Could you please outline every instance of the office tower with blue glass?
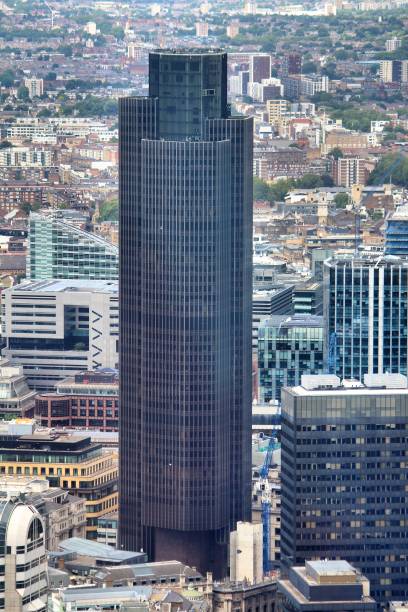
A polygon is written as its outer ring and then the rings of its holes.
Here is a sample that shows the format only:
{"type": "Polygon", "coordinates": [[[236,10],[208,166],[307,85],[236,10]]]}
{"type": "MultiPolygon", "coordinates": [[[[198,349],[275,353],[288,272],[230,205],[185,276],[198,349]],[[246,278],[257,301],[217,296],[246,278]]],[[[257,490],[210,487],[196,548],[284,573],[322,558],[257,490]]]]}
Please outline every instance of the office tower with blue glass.
{"type": "Polygon", "coordinates": [[[79,228],[71,219],[70,211],[46,211],[42,213],[32,212],[29,219],[29,247],[27,261],[27,278],[34,280],[68,279],[83,280],[118,280],[119,251],[117,246],[98,236],[79,228]]]}
{"type": "Polygon", "coordinates": [[[220,576],[226,573],[228,536],[238,520],[249,520],[251,515],[251,359],[252,119],[231,116],[227,100],[227,55],[221,51],[186,50],[152,52],[149,57],[149,96],[123,98],[119,105],[120,155],[120,397],[121,413],[120,436],[120,544],[131,550],[145,549],[153,560],[176,559],[220,576]]]}
{"type": "Polygon", "coordinates": [[[339,378],[333,375],[303,376],[302,385],[282,390],[281,557],[284,568],[301,565],[312,559],[344,559],[360,570],[370,580],[372,597],[382,606],[392,600],[404,601],[408,600],[407,478],[408,389],[406,377],[398,374],[384,375],[365,375],[364,382],[346,380],[342,385],[339,378]]]}
{"type": "Polygon", "coordinates": [[[261,322],[258,333],[258,363],[259,385],[259,400],[263,403],[281,399],[281,391],[283,387],[298,385],[303,374],[320,374],[324,372],[323,351],[324,325],[322,316],[298,315],[288,316],[273,316],[261,322]]]}
{"type": "Polygon", "coordinates": [[[407,374],[408,324],[408,260],[396,257],[374,257],[346,257],[325,261],[325,272],[324,313],[326,325],[326,361],[333,363],[332,372],[343,378],[363,379],[364,374],[389,373],[407,374]]]}
{"type": "Polygon", "coordinates": [[[392,255],[402,257],[408,257],[408,204],[400,207],[387,219],[385,234],[385,255],[392,255]]]}

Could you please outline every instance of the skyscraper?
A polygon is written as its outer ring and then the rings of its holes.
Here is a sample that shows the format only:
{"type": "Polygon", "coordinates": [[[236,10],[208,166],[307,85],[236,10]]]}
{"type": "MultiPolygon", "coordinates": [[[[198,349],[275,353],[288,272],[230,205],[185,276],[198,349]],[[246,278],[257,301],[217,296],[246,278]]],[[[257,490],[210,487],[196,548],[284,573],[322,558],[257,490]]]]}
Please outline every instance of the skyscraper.
{"type": "Polygon", "coordinates": [[[331,357],[334,368],[333,372],[342,378],[356,378],[361,381],[366,373],[372,374],[389,372],[407,374],[408,345],[407,340],[408,294],[408,263],[406,259],[386,256],[382,258],[369,257],[329,259],[324,265],[325,290],[324,295],[324,307],[326,330],[326,351],[330,345],[336,347],[331,357]]]}
{"type": "Polygon", "coordinates": [[[250,519],[251,302],[252,174],[252,119],[230,116],[227,100],[227,55],[219,51],[188,50],[160,51],[149,54],[149,98],[122,98],[119,107],[120,145],[120,277],[121,340],[120,344],[121,444],[120,542],[125,548],[137,550],[143,547],[152,559],[176,559],[220,575],[225,572],[228,534],[238,521],[250,519]]]}

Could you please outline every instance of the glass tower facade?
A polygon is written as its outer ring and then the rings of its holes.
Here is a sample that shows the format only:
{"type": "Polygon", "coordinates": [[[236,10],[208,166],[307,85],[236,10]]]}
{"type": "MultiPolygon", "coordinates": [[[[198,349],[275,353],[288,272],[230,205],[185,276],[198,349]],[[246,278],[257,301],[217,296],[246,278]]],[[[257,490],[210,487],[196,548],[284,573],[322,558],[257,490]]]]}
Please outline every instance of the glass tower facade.
{"type": "Polygon", "coordinates": [[[238,520],[250,520],[251,350],[252,128],[251,118],[230,117],[226,97],[226,53],[215,51],[154,51],[149,58],[149,98],[122,98],[119,107],[120,151],[120,321],[121,464],[120,543],[129,550],[145,549],[153,560],[176,559],[225,576],[228,534],[238,520]]]}
{"type": "Polygon", "coordinates": [[[388,220],[387,219],[385,234],[385,254],[403,257],[408,257],[408,205],[406,205],[398,208],[388,220]]]}
{"type": "Polygon", "coordinates": [[[27,278],[34,280],[47,279],[118,280],[119,255],[118,247],[95,235],[80,229],[72,225],[52,214],[31,213],[29,221],[29,250],[27,260],[27,278]]]}
{"type": "Polygon", "coordinates": [[[258,362],[259,384],[259,398],[262,403],[267,403],[272,400],[280,401],[282,387],[299,385],[303,374],[316,374],[323,373],[323,342],[324,330],[322,317],[307,315],[294,315],[290,317],[284,316],[274,316],[261,322],[258,334],[258,362]]]}
{"type": "MultiPolygon", "coordinates": [[[[334,367],[332,372],[343,378],[355,378],[362,381],[365,373],[396,373],[407,374],[408,326],[408,261],[394,257],[387,257],[380,258],[349,258],[328,260],[325,264],[325,291],[326,351],[331,346],[335,348],[331,356],[334,367]]],[[[330,354],[325,356],[329,360],[330,354]]]]}
{"type": "Polygon", "coordinates": [[[405,601],[408,597],[408,540],[406,536],[408,524],[408,495],[406,483],[406,442],[408,431],[408,389],[346,388],[308,390],[303,388],[283,389],[282,394],[282,471],[281,558],[285,567],[302,565],[308,559],[345,559],[360,570],[370,581],[372,595],[381,606],[392,600],[405,601]]]}

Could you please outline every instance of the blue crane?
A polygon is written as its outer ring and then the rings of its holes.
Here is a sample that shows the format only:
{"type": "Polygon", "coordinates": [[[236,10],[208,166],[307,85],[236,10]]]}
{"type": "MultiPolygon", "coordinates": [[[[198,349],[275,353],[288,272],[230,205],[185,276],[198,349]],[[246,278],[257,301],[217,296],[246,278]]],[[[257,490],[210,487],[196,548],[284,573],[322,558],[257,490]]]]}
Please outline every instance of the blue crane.
{"type": "MultiPolygon", "coordinates": [[[[269,557],[270,547],[270,502],[268,498],[261,501],[261,510],[263,530],[263,570],[265,574],[271,570],[269,557]]],[[[271,435],[269,439],[268,445],[264,461],[260,471],[260,477],[263,479],[267,479],[273,456],[273,451],[280,447],[280,445],[275,435],[271,435]]],[[[276,434],[275,430],[272,434],[276,434]]]]}

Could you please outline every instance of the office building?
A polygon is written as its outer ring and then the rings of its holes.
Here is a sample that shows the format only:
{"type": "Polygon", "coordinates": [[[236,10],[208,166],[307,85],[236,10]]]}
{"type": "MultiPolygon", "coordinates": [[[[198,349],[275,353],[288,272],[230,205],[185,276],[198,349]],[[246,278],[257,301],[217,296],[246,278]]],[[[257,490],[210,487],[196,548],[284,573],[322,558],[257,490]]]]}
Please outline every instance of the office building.
{"type": "Polygon", "coordinates": [[[355,378],[361,381],[366,373],[372,374],[385,372],[407,374],[407,329],[408,307],[408,261],[403,259],[373,256],[347,257],[327,260],[324,264],[325,289],[324,296],[324,314],[326,325],[326,358],[331,357],[333,364],[333,372],[342,378],[355,378]],[[331,345],[332,355],[328,354],[331,345]]]}
{"type": "Polygon", "coordinates": [[[0,499],[0,518],[1,548],[0,581],[2,588],[0,594],[0,609],[12,612],[47,612],[47,566],[45,544],[44,524],[40,515],[32,506],[3,495],[0,499]]]}
{"type": "Polygon", "coordinates": [[[21,417],[34,408],[36,393],[29,389],[26,378],[24,375],[22,366],[7,359],[0,359],[0,419],[21,417]]]}
{"type": "Polygon", "coordinates": [[[255,54],[250,56],[249,67],[249,81],[252,83],[262,83],[262,79],[269,79],[271,76],[271,55],[264,53],[262,54],[255,54]]]}
{"type": "Polygon", "coordinates": [[[250,519],[251,326],[252,178],[252,118],[230,116],[227,100],[227,55],[221,51],[184,50],[151,52],[149,60],[149,98],[124,98],[120,103],[120,125],[121,339],[120,421],[121,467],[120,544],[132,550],[145,549],[152,560],[175,558],[205,571],[213,569],[217,576],[226,574],[228,536],[238,520],[250,519]]]}
{"type": "Polygon", "coordinates": [[[249,73],[248,71],[239,71],[238,75],[234,75],[230,77],[229,82],[229,89],[230,93],[235,95],[242,96],[247,95],[248,91],[249,73]]]}
{"type": "Polygon", "coordinates": [[[254,291],[252,298],[252,347],[253,351],[257,351],[258,341],[258,330],[261,322],[268,318],[272,315],[289,314],[292,308],[292,286],[279,285],[269,290],[261,291],[254,291]]]}
{"type": "Polygon", "coordinates": [[[301,54],[294,52],[286,53],[283,57],[281,63],[281,75],[283,76],[300,75],[302,71],[302,58],[301,54]]]}
{"type": "Polygon", "coordinates": [[[272,400],[280,401],[282,387],[298,385],[303,374],[319,374],[324,372],[323,355],[323,345],[324,331],[323,318],[319,316],[305,315],[273,316],[261,322],[258,332],[258,365],[259,387],[259,400],[263,403],[267,403],[272,400]]]}
{"type": "Polygon", "coordinates": [[[49,211],[42,213],[31,213],[29,220],[29,245],[27,261],[27,279],[51,279],[118,280],[118,247],[100,237],[76,227],[66,211],[49,211]]]}
{"type": "Polygon", "coordinates": [[[312,280],[295,286],[293,289],[292,298],[293,313],[295,314],[315,315],[319,316],[323,314],[323,284],[312,280]]]}
{"type": "Polygon", "coordinates": [[[60,487],[65,491],[85,500],[87,525],[86,534],[88,538],[95,539],[97,535],[97,522],[99,517],[117,510],[117,489],[118,475],[117,454],[110,450],[105,450],[101,444],[91,442],[90,436],[80,433],[69,434],[46,430],[35,430],[33,421],[29,433],[20,433],[21,429],[14,424],[2,422],[0,429],[0,475],[47,478],[51,487],[60,487]]]}
{"type": "Polygon", "coordinates": [[[29,90],[29,98],[41,97],[44,93],[44,82],[42,78],[37,78],[33,77],[24,79],[24,83],[25,87],[29,90]]]}
{"type": "Polygon", "coordinates": [[[86,531],[86,515],[85,500],[71,494],[58,487],[50,487],[49,481],[44,478],[28,476],[3,476],[0,481],[0,495],[4,493],[13,497],[23,497],[25,503],[35,508],[40,514],[44,524],[45,548],[49,551],[56,550],[61,541],[73,536],[85,537],[86,531]]]}
{"type": "Polygon", "coordinates": [[[401,206],[393,213],[389,217],[386,222],[385,239],[385,246],[384,250],[386,255],[398,256],[404,258],[408,257],[408,205],[401,206]]]}
{"type": "Polygon", "coordinates": [[[4,356],[14,360],[21,364],[30,387],[38,391],[52,391],[56,383],[81,370],[90,370],[101,367],[116,368],[118,363],[118,342],[119,326],[117,281],[51,280],[47,281],[26,281],[3,291],[1,296],[3,313],[2,322],[2,335],[7,345],[3,352],[4,356]]]}
{"type": "Polygon", "coordinates": [[[79,373],[65,379],[55,385],[55,393],[38,394],[35,400],[35,404],[31,410],[26,412],[26,416],[35,417],[44,427],[75,427],[91,429],[97,429],[103,431],[117,431],[119,414],[118,395],[118,371],[103,368],[95,371],[79,373]]]}
{"type": "Polygon", "coordinates": [[[387,39],[386,42],[386,52],[391,53],[395,51],[400,48],[402,44],[402,40],[398,38],[394,37],[395,38],[387,39]]]}
{"type": "Polygon", "coordinates": [[[365,386],[357,381],[346,381],[340,387],[340,379],[334,375],[303,376],[301,386],[282,389],[282,510],[281,555],[284,566],[301,564],[310,559],[337,559],[345,557],[370,580],[372,596],[382,605],[391,599],[406,598],[408,594],[408,551],[406,510],[408,498],[406,487],[406,434],[408,427],[408,399],[407,378],[401,375],[373,375],[365,377],[365,386]]]}
{"type": "Polygon", "coordinates": [[[280,608],[282,612],[361,612],[375,612],[377,608],[376,603],[370,595],[370,582],[347,562],[342,560],[334,561],[326,560],[324,561],[307,561],[304,567],[291,567],[288,578],[281,578],[278,582],[278,593],[277,597],[282,603],[280,608]]]}
{"type": "Polygon", "coordinates": [[[262,564],[263,554],[263,528],[262,523],[238,522],[237,529],[230,534],[230,578],[231,582],[240,582],[246,580],[251,584],[262,582],[263,576],[263,568],[262,564]]]}
{"type": "Polygon", "coordinates": [[[113,548],[117,548],[118,544],[118,540],[117,536],[118,532],[118,512],[113,512],[99,518],[97,524],[97,542],[103,544],[112,546],[113,548]]]}

